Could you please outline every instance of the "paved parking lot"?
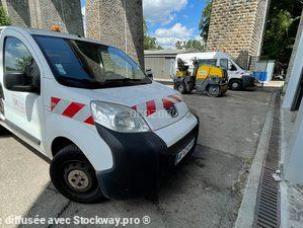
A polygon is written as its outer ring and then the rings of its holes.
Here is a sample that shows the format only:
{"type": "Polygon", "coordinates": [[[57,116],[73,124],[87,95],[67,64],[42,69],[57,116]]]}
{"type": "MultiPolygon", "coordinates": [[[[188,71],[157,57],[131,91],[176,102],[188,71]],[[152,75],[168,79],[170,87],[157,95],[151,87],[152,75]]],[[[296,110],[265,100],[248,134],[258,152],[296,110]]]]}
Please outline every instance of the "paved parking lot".
{"type": "MultiPolygon", "coordinates": [[[[237,215],[237,211],[241,201],[241,191],[245,182],[245,178],[256,149],[270,101],[273,89],[265,88],[254,91],[237,92],[229,91],[227,97],[217,98],[195,95],[186,95],[185,99],[188,104],[200,117],[200,133],[197,148],[193,157],[177,170],[169,174],[163,179],[158,201],[152,201],[144,198],[122,201],[106,201],[102,203],[89,205],[83,205],[72,202],[60,195],[50,183],[48,172],[48,164],[35,155],[9,135],[0,137],[0,154],[1,158],[0,169],[0,221],[10,216],[15,216],[55,218],[72,218],[77,215],[89,218],[96,216],[103,217],[142,217],[146,215],[150,217],[151,222],[147,227],[232,227],[237,215]]],[[[56,225],[45,225],[45,227],[56,227],[56,225]]]]}

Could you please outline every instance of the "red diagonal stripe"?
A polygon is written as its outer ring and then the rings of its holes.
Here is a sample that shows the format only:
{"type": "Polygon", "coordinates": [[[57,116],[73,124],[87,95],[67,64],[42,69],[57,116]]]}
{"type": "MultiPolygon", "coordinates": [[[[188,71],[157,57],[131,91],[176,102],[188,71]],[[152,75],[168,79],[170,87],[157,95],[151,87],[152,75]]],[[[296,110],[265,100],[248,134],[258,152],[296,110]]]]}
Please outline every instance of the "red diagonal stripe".
{"type": "Polygon", "coordinates": [[[94,124],[94,120],[92,116],[88,117],[84,122],[84,123],[92,125],[94,124]]]}
{"type": "Polygon", "coordinates": [[[130,108],[136,111],[137,111],[137,106],[135,105],[130,108]]]}
{"type": "Polygon", "coordinates": [[[147,111],[146,115],[149,116],[156,112],[156,105],[154,100],[150,100],[152,101],[147,101],[146,104],[147,111]]]}
{"type": "Polygon", "coordinates": [[[53,111],[53,110],[61,100],[60,98],[55,97],[51,97],[51,111],[53,111]]]}
{"type": "Polygon", "coordinates": [[[163,106],[165,109],[169,109],[173,106],[173,102],[165,98],[163,100],[162,98],[163,106]]]}
{"type": "Polygon", "coordinates": [[[77,114],[85,105],[80,103],[73,102],[69,104],[69,105],[62,114],[63,115],[71,118],[77,114]]]}

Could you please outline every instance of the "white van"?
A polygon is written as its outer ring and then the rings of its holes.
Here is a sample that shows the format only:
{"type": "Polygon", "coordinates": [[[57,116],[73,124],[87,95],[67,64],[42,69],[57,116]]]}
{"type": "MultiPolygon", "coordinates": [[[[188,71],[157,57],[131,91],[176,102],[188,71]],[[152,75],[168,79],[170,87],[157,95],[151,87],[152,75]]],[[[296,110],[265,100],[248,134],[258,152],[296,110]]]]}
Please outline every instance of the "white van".
{"type": "Polygon", "coordinates": [[[229,87],[234,90],[238,90],[243,89],[254,86],[255,80],[251,73],[241,68],[228,54],[221,52],[196,52],[198,53],[193,53],[177,54],[174,69],[175,73],[177,71],[178,67],[177,63],[177,59],[182,59],[185,63],[185,64],[189,66],[189,70],[192,74],[194,70],[193,60],[197,60],[201,64],[212,65],[221,67],[228,71],[229,83],[229,87]]]}
{"type": "Polygon", "coordinates": [[[135,196],[152,191],[157,184],[157,176],[163,166],[176,166],[193,151],[196,144],[199,123],[197,118],[191,113],[179,94],[173,90],[149,79],[141,69],[132,59],[119,49],[76,36],[57,32],[10,27],[1,27],[0,46],[1,51],[0,96],[0,124],[10,131],[51,162],[50,169],[51,180],[57,189],[65,196],[75,201],[88,203],[97,201],[103,197],[117,199],[135,196]]]}

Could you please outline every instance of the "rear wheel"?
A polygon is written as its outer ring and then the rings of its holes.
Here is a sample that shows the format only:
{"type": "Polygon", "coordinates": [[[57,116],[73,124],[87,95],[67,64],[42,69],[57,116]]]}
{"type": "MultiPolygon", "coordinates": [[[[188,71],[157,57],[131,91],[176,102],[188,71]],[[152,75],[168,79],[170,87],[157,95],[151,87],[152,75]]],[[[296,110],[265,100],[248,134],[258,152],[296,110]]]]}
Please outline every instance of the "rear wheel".
{"type": "Polygon", "coordinates": [[[54,158],[51,164],[50,169],[50,173],[51,179],[54,185],[63,195],[72,200],[77,202],[84,203],[91,203],[100,201],[103,197],[96,178],[95,171],[89,162],[80,150],[74,145],[69,145],[61,150],[54,158]]]}
{"type": "Polygon", "coordinates": [[[229,82],[229,86],[231,90],[241,90],[242,88],[242,84],[241,80],[239,80],[235,79],[237,80],[232,80],[229,82]]]}
{"type": "Polygon", "coordinates": [[[219,86],[217,85],[209,85],[207,90],[208,94],[208,95],[217,97],[221,95],[221,90],[219,86]]]}

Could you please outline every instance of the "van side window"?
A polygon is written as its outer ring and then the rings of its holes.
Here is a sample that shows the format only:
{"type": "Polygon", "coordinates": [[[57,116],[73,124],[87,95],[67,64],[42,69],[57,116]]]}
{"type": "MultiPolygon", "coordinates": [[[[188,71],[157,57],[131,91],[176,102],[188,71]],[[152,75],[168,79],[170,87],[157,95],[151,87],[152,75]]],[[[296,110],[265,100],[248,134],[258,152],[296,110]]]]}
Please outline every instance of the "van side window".
{"type": "Polygon", "coordinates": [[[4,73],[25,73],[26,69],[29,65],[33,64],[34,60],[33,57],[27,48],[19,39],[12,37],[7,37],[5,41],[4,54],[4,73]]]}
{"type": "Polygon", "coordinates": [[[232,71],[237,71],[238,70],[236,66],[231,62],[229,60],[229,70],[232,71]]]}
{"type": "Polygon", "coordinates": [[[228,70],[228,59],[220,59],[220,67],[226,70],[228,70]]]}
{"type": "Polygon", "coordinates": [[[209,65],[216,66],[217,62],[217,59],[199,59],[198,61],[199,65],[209,65]]]}

